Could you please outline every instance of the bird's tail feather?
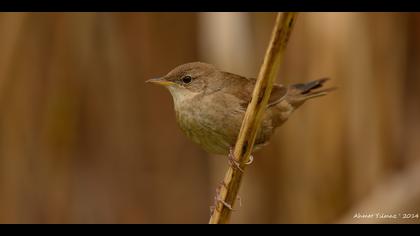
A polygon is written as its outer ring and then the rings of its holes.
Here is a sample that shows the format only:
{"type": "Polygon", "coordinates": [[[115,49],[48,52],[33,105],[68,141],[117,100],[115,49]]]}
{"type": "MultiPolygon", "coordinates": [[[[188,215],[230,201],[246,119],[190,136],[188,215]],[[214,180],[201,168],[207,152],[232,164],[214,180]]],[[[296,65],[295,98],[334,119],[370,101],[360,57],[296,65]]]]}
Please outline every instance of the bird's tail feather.
{"type": "Polygon", "coordinates": [[[288,91],[287,99],[291,104],[300,105],[305,101],[313,98],[323,96],[327,94],[332,91],[337,89],[337,87],[326,88],[320,89],[318,88],[322,88],[324,83],[330,79],[328,78],[322,78],[317,80],[316,80],[305,83],[293,84],[289,86],[288,91]]]}

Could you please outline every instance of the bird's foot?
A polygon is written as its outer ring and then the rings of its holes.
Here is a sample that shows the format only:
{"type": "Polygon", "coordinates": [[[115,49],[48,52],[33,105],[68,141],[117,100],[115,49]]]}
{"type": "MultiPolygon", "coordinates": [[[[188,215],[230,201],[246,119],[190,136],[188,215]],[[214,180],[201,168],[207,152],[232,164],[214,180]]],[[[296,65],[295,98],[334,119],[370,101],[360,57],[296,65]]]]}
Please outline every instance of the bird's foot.
{"type": "MultiPolygon", "coordinates": [[[[232,211],[236,211],[237,210],[233,209],[232,205],[223,200],[220,196],[220,188],[223,187],[227,188],[227,186],[225,182],[223,181],[221,181],[220,184],[216,190],[216,195],[214,198],[214,205],[210,207],[210,211],[212,216],[214,211],[215,210],[217,209],[217,205],[219,202],[221,203],[227,208],[232,211]]],[[[238,195],[236,199],[239,201],[239,208],[243,207],[242,206],[242,198],[238,195]]]]}
{"type": "MultiPolygon", "coordinates": [[[[240,163],[236,160],[234,156],[234,152],[232,148],[231,147],[229,151],[228,158],[229,162],[232,167],[236,168],[242,172],[244,172],[244,170],[240,167],[240,163]]],[[[243,164],[248,165],[252,164],[254,159],[252,155],[251,156],[250,154],[249,159],[246,163],[243,164]]]]}
{"type": "Polygon", "coordinates": [[[251,156],[250,154],[249,159],[245,164],[246,165],[251,165],[252,164],[254,159],[252,155],[251,156]]]}
{"type": "Polygon", "coordinates": [[[235,168],[242,172],[244,172],[244,170],[240,167],[240,163],[235,159],[234,152],[232,148],[230,148],[228,156],[228,160],[231,167],[235,168]]]}
{"type": "Polygon", "coordinates": [[[218,202],[222,203],[222,204],[230,210],[233,211],[233,207],[225,201],[220,197],[220,188],[222,187],[227,188],[227,186],[225,182],[223,181],[221,181],[219,186],[216,189],[216,196],[214,198],[214,205],[210,207],[210,212],[212,216],[215,209],[216,211],[218,202]]]}

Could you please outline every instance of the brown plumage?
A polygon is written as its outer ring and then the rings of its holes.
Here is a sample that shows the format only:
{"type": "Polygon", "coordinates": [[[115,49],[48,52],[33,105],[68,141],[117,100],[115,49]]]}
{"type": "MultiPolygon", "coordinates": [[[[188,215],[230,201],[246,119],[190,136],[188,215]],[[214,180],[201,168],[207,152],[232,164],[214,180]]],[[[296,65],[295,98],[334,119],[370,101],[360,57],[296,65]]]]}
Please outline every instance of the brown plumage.
{"type": "MultiPolygon", "coordinates": [[[[256,80],[221,71],[209,64],[198,62],[194,62],[178,66],[162,78],[154,79],[148,81],[166,86],[172,94],[177,121],[184,133],[194,142],[198,144],[207,151],[214,154],[228,154],[230,149],[234,146],[247,107],[251,99],[256,80]]],[[[309,99],[325,95],[335,88],[320,89],[328,79],[324,78],[306,83],[293,84],[287,87],[279,84],[274,85],[262,123],[261,127],[255,142],[255,150],[267,144],[275,129],[285,122],[296,109],[309,99]]]]}

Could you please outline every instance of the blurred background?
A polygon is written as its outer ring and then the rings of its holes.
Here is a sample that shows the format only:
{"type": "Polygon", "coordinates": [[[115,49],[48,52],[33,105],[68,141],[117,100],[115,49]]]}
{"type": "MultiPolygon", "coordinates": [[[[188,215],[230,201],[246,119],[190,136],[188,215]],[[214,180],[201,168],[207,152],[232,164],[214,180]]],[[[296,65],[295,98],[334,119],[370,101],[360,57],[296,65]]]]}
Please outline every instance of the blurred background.
{"type": "MultiPolygon", "coordinates": [[[[227,165],[226,157],[208,155],[184,136],[176,124],[171,95],[164,88],[143,83],[147,79],[163,75],[176,66],[190,61],[202,61],[214,64],[220,69],[250,77],[256,77],[264,55],[275,19],[275,13],[0,13],[0,166],[0,223],[207,223],[216,187],[223,178],[227,165]]],[[[242,205],[232,216],[232,223],[420,223],[420,219],[357,219],[354,214],[412,214],[420,211],[420,14],[410,13],[301,13],[296,22],[278,78],[279,83],[303,82],[327,76],[333,79],[329,84],[340,87],[338,91],[305,104],[277,131],[270,144],[255,154],[255,161],[247,170],[241,189],[242,205]]]]}

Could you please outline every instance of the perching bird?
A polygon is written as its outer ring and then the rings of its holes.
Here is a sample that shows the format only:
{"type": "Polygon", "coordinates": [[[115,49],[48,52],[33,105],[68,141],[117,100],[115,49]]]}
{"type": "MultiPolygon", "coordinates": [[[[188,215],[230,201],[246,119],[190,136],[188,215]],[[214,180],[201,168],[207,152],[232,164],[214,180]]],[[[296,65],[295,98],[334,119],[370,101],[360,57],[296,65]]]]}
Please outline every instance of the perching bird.
{"type": "MultiPolygon", "coordinates": [[[[256,79],[248,78],[222,71],[210,64],[199,62],[192,62],[177,67],[161,78],[151,79],[146,81],[165,86],[169,90],[173,98],[177,121],[180,127],[189,138],[210,153],[215,154],[229,154],[235,144],[247,106],[250,102],[256,79]]],[[[301,106],[306,100],[325,95],[335,88],[320,89],[328,79],[324,78],[305,83],[294,84],[287,86],[276,84],[273,87],[260,129],[255,141],[255,150],[268,143],[276,128],[283,124],[297,108],[301,106]]]]}

